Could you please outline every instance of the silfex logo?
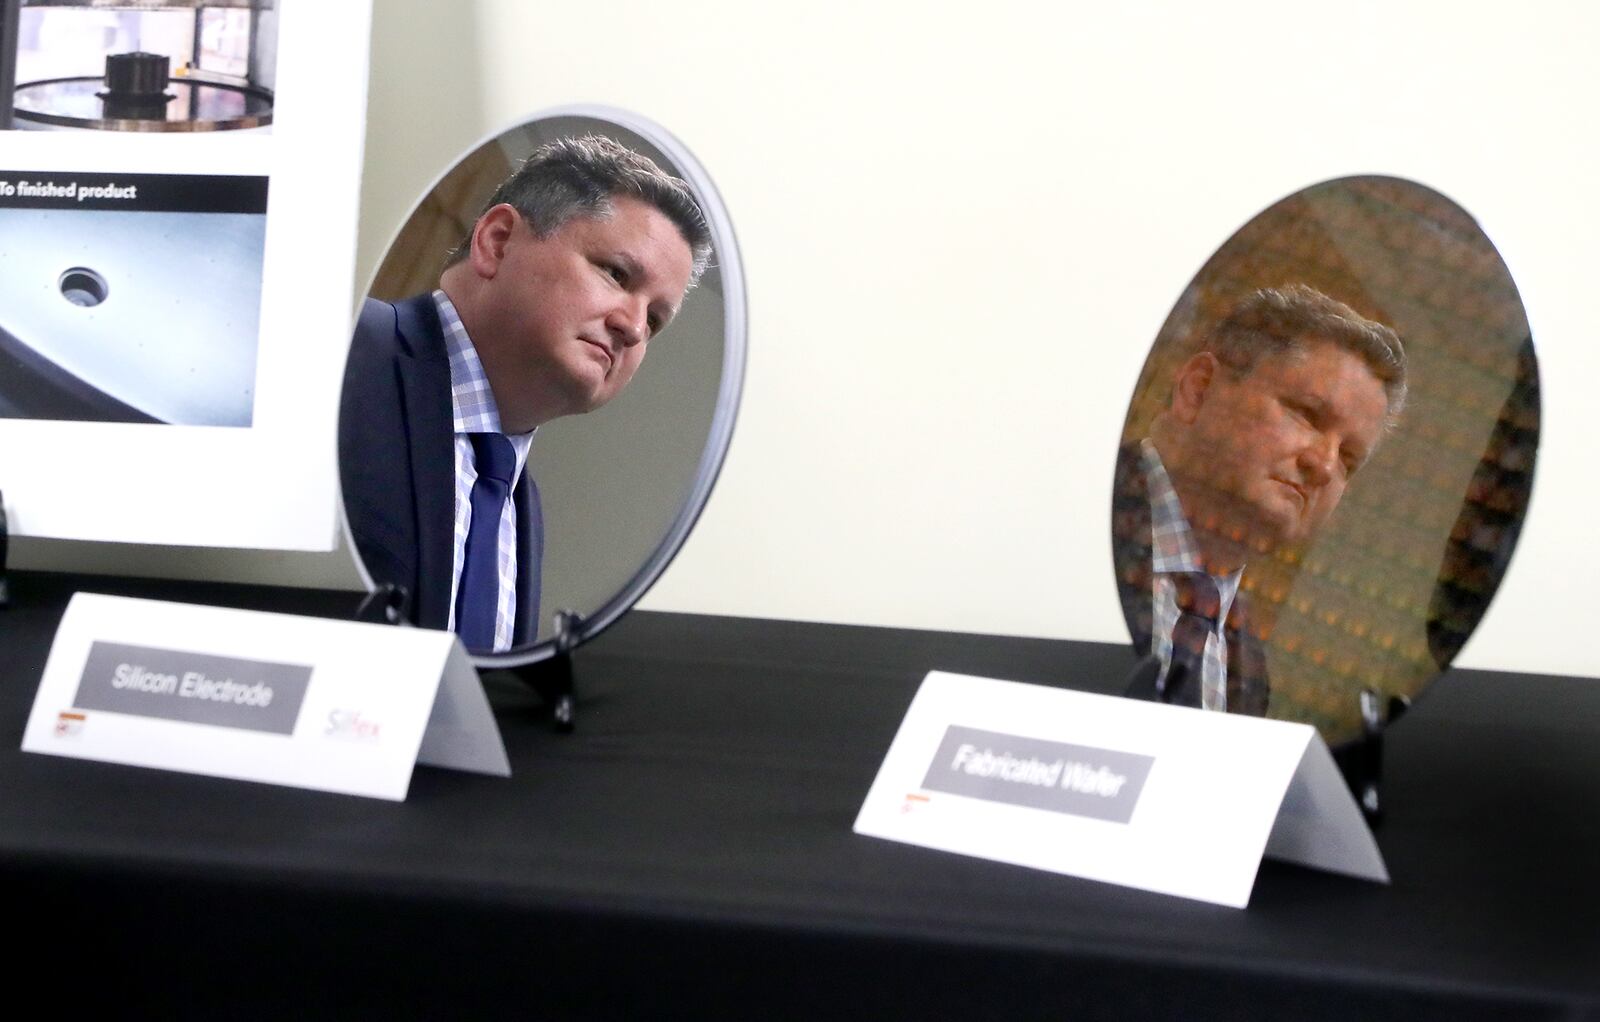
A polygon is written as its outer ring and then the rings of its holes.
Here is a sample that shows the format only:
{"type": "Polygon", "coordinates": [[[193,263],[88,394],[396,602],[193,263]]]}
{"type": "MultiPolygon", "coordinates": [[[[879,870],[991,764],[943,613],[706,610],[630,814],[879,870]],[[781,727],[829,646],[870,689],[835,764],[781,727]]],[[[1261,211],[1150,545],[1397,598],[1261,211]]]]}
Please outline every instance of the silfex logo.
{"type": "Polygon", "coordinates": [[[324,735],[330,737],[355,740],[374,741],[380,737],[380,724],[370,718],[363,716],[359,710],[335,709],[329,712],[324,735]]]}

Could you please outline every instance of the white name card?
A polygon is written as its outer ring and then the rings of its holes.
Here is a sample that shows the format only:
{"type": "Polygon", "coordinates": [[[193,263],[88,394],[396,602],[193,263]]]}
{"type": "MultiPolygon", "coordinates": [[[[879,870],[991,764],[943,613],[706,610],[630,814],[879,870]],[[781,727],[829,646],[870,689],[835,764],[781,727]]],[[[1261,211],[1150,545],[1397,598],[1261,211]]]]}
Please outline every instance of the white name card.
{"type": "Polygon", "coordinates": [[[507,777],[511,773],[502,740],[477,675],[453,633],[78,593],[73,597],[59,626],[22,740],[26,751],[403,801],[416,762],[507,777]]]}
{"type": "Polygon", "coordinates": [[[1320,735],[1310,726],[1017,683],[933,672],[923,680],[853,825],[856,833],[1236,907],[1247,905],[1263,853],[1312,867],[1387,883],[1388,873],[1375,841],[1320,735]]]}

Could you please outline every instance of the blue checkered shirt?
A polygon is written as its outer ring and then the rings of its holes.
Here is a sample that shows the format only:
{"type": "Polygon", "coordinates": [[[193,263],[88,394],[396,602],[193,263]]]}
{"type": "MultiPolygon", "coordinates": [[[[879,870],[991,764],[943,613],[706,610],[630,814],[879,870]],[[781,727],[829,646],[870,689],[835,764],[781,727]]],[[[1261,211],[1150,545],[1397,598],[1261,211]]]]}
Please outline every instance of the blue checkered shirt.
{"type": "MultiPolygon", "coordinates": [[[[1172,645],[1171,636],[1180,614],[1177,602],[1177,588],[1169,573],[1203,572],[1203,561],[1171,480],[1151,440],[1141,442],[1141,464],[1145,473],[1151,510],[1153,599],[1152,650],[1161,660],[1163,678],[1171,663],[1172,645]]],[[[1207,637],[1202,664],[1201,707],[1225,712],[1227,691],[1227,644],[1222,628],[1239,587],[1243,568],[1228,575],[1213,575],[1221,601],[1217,625],[1207,637]]]]}
{"type": "MultiPolygon", "coordinates": [[[[478,432],[502,433],[497,406],[478,355],[452,303],[441,289],[432,292],[445,338],[450,370],[455,441],[454,448],[455,485],[454,522],[449,628],[455,630],[458,589],[463,568],[466,542],[472,518],[471,495],[477,474],[470,434],[478,432]]],[[[508,497],[501,512],[498,536],[498,569],[499,583],[493,652],[502,652],[511,648],[516,622],[517,524],[514,499],[508,497]]],[[[512,480],[512,490],[524,469],[534,433],[507,436],[516,453],[516,465],[512,480]]]]}

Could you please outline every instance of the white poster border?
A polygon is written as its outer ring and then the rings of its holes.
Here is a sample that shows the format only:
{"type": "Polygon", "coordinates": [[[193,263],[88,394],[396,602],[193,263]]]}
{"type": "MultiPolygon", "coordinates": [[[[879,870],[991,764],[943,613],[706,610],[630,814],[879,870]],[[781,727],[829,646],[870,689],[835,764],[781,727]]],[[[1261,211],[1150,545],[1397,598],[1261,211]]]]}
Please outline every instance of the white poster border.
{"type": "Polygon", "coordinates": [[[0,134],[5,144],[4,170],[20,171],[261,175],[269,179],[253,420],[249,428],[0,419],[0,486],[11,533],[22,537],[323,552],[336,548],[338,495],[334,436],[343,366],[352,323],[354,262],[365,123],[371,16],[370,0],[324,5],[291,0],[280,5],[274,120],[268,132],[131,133],[11,130],[0,134]]]}

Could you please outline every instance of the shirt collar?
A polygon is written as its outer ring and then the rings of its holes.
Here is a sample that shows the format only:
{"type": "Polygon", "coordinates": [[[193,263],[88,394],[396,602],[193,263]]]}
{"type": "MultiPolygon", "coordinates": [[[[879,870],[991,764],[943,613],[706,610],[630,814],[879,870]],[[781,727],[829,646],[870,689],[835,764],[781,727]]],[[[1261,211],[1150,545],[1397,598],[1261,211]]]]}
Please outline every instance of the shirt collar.
{"type": "Polygon", "coordinates": [[[1150,439],[1141,441],[1141,460],[1146,479],[1151,512],[1152,534],[1152,570],[1159,573],[1203,571],[1203,564],[1189,524],[1165,466],[1150,439]]]}
{"type": "Polygon", "coordinates": [[[438,312],[447,350],[451,385],[454,432],[458,434],[478,432],[503,433],[499,411],[480,359],[454,305],[442,290],[435,290],[432,295],[438,312]]]}
{"type": "MultiPolygon", "coordinates": [[[[1151,568],[1154,573],[1204,572],[1204,565],[1189,522],[1163,463],[1151,440],[1147,438],[1141,442],[1141,464],[1145,474],[1151,513],[1152,539],[1151,568]]],[[[1243,567],[1226,575],[1214,575],[1222,602],[1222,616],[1226,616],[1242,579],[1243,567]]]]}

